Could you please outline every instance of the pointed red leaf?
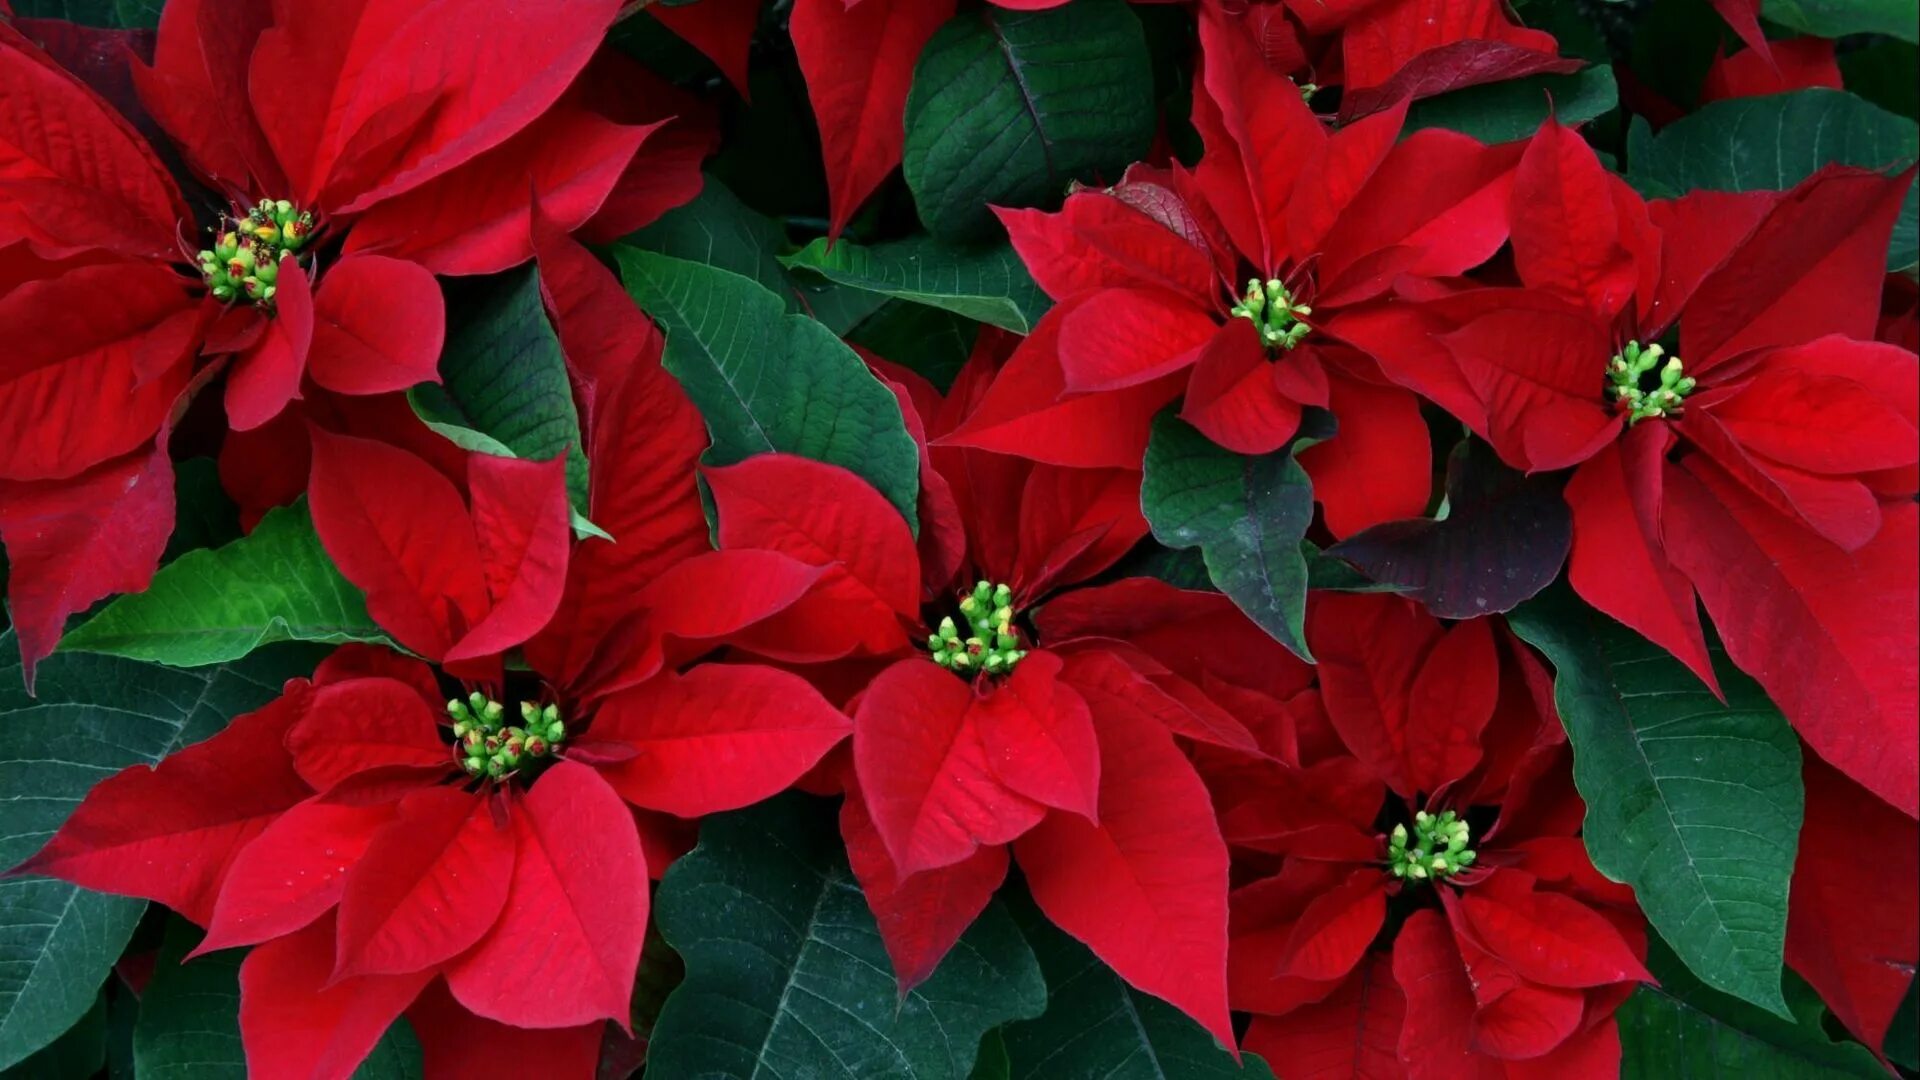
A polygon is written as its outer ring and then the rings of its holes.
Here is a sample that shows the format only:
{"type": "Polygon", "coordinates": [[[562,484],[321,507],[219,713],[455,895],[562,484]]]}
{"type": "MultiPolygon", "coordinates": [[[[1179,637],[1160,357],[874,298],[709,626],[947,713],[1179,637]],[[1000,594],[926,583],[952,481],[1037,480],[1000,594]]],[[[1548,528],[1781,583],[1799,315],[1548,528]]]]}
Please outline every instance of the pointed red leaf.
{"type": "Polygon", "coordinates": [[[1324,1001],[1298,1008],[1280,1017],[1254,1016],[1242,1042],[1243,1049],[1273,1062],[1282,1062],[1287,1076],[1308,1080],[1387,1080],[1403,1073],[1398,1056],[1398,1039],[1406,1001],[1393,977],[1390,958],[1384,952],[1366,956],[1352,977],[1324,1001]]]}
{"type": "Polygon", "coordinates": [[[1504,1069],[1474,1053],[1469,1044],[1476,1005],[1466,970],[1443,914],[1427,908],[1413,913],[1403,924],[1393,946],[1392,973],[1405,998],[1405,1012],[1399,1040],[1400,1057],[1411,1080],[1504,1080],[1504,1069]]]}
{"type": "Polygon", "coordinates": [[[924,659],[898,661],[876,677],[860,698],[855,715],[853,758],[862,796],[899,873],[907,875],[960,862],[982,846],[1004,844],[1030,829],[1046,814],[1043,806],[1009,789],[995,775],[975,715],[975,692],[965,679],[924,659]]]}
{"type": "Polygon", "coordinates": [[[1010,677],[989,692],[975,698],[972,717],[994,775],[1011,790],[1044,805],[1097,820],[1099,789],[1099,749],[1088,704],[1061,676],[1062,660],[1057,656],[1040,650],[1021,660],[1010,677]]]}
{"type": "Polygon", "coordinates": [[[220,888],[238,854],[279,816],[313,793],[294,770],[283,744],[286,730],[301,710],[306,688],[296,685],[287,694],[261,709],[237,718],[216,737],[170,755],[156,766],[134,765],[97,784],[44,848],[15,871],[43,874],[103,892],[144,897],[163,903],[202,926],[211,922],[220,888]]]}
{"type": "Polygon", "coordinates": [[[852,722],[800,676],[763,666],[706,664],[681,675],[667,673],[608,698],[592,721],[593,738],[633,746],[638,752],[634,758],[604,769],[606,779],[621,796],[638,806],[691,818],[750,805],[787,789],[852,732],[852,722]]]}
{"type": "Polygon", "coordinates": [[[1101,756],[1101,793],[1098,826],[1077,815],[1054,812],[1015,844],[1015,854],[1038,905],[1051,921],[1084,943],[1127,982],[1176,1006],[1226,1045],[1234,1045],[1226,998],[1228,856],[1206,789],[1167,732],[1145,719],[1120,712],[1098,716],[1101,756]]]}
{"type": "Polygon", "coordinates": [[[1499,691],[1499,667],[1490,620],[1482,618],[1457,623],[1432,645],[1407,691],[1407,706],[1412,719],[1405,732],[1405,758],[1411,787],[1419,791],[1434,793],[1465,777],[1482,759],[1482,735],[1493,715],[1499,691]]]}
{"type": "Polygon", "coordinates": [[[401,975],[362,976],[331,984],[335,922],[328,917],[294,934],[269,941],[250,952],[240,968],[240,1028],[250,1075],[327,1080],[347,1080],[433,976],[430,971],[401,975]]]}
{"type": "Polygon", "coordinates": [[[1770,45],[1760,24],[1761,0],[1708,0],[1713,7],[1747,46],[1751,50],[1773,62],[1770,45]]]}
{"type": "Polygon", "coordinates": [[[982,847],[957,864],[900,878],[856,789],[843,802],[839,821],[851,865],[872,910],[902,995],[929,978],[956,941],[980,914],[1006,876],[1010,856],[1004,846],[982,847]]]}
{"type": "Polygon", "coordinates": [[[1064,316],[1060,330],[1059,357],[1067,393],[1113,390],[1145,384],[1190,366],[1219,328],[1212,313],[1181,296],[1156,289],[1108,288],[1091,293],[1064,316]]]}
{"type": "Polygon", "coordinates": [[[749,97],[748,59],[754,33],[759,21],[761,0],[700,0],[699,3],[680,5],[654,5],[649,14],[712,60],[742,97],[749,97]]]}
{"type": "Polygon", "coordinates": [[[1070,194],[1059,212],[994,207],[1013,245],[1037,283],[1053,299],[1063,301],[1086,290],[1104,287],[1147,287],[1165,289],[1201,302],[1212,298],[1218,277],[1207,249],[1205,235],[1193,212],[1175,192],[1152,182],[1130,180],[1112,191],[1082,190],[1070,194]],[[1161,211],[1154,216],[1145,207],[1161,211]]]}
{"type": "Polygon", "coordinates": [[[1380,523],[1420,516],[1429,503],[1434,485],[1431,439],[1416,396],[1397,387],[1337,375],[1329,379],[1329,402],[1338,424],[1334,437],[1304,449],[1298,458],[1311,479],[1316,500],[1321,504],[1327,529],[1340,540],[1380,523]]]}
{"type": "Polygon", "coordinates": [[[313,344],[306,363],[315,383],[339,393],[365,395],[406,389],[424,382],[440,382],[437,368],[445,335],[445,306],[436,280],[417,263],[378,255],[359,254],[346,257],[328,268],[314,298],[313,344]]]}
{"type": "Polygon", "coordinates": [[[1835,42],[1823,38],[1803,37],[1768,42],[1769,52],[1750,48],[1744,49],[1729,57],[1717,52],[1701,89],[1700,104],[1727,99],[1763,96],[1810,88],[1843,89],[1843,76],[1835,57],[1835,42]]]}
{"type": "Polygon", "coordinates": [[[1575,989],[1651,979],[1630,945],[1609,920],[1577,900],[1559,893],[1536,891],[1499,897],[1485,888],[1463,891],[1457,906],[1478,942],[1511,967],[1518,978],[1545,986],[1575,989]]]}
{"type": "Polygon", "coordinates": [[[274,312],[253,344],[237,357],[228,373],[225,402],[229,423],[235,430],[253,430],[278,416],[299,394],[316,330],[311,278],[291,253],[282,256],[277,280],[274,312]]]}
{"type": "Polygon", "coordinates": [[[1583,462],[1616,436],[1622,424],[1602,393],[1611,343],[1604,324],[1568,311],[1514,309],[1483,315],[1440,339],[1486,408],[1489,440],[1507,463],[1530,472],[1552,471],[1583,462]]]}
{"type": "Polygon", "coordinates": [[[904,141],[904,114],[915,63],[932,34],[954,13],[954,0],[865,0],[852,6],[841,0],[797,0],[790,16],[789,29],[823,144],[831,207],[830,236],[837,236],[849,218],[899,163],[904,141]]]}
{"type": "Polygon", "coordinates": [[[366,593],[369,613],[402,644],[428,658],[443,658],[454,641],[483,618],[489,606],[480,553],[464,503],[450,481],[427,463],[402,450],[365,439],[312,430],[312,473],[308,488],[316,532],[343,574],[366,593]]]}
{"type": "Polygon", "coordinates": [[[288,732],[286,741],[297,771],[315,790],[324,792],[357,773],[382,767],[413,766],[425,769],[452,767],[454,750],[438,736],[438,718],[416,688],[390,678],[350,678],[318,686],[308,697],[302,715],[288,732]]]}
{"type": "Polygon", "coordinates": [[[1286,207],[1286,235],[1292,258],[1300,261],[1315,253],[1396,144],[1405,120],[1407,103],[1404,99],[1396,106],[1344,126],[1314,148],[1303,170],[1303,180],[1286,207]]]}
{"type": "Polygon", "coordinates": [[[447,961],[474,945],[492,928],[506,900],[515,864],[514,836],[497,825],[486,797],[449,786],[419,790],[401,801],[394,819],[375,835],[362,859],[352,868],[340,904],[338,942],[333,978],[417,972],[447,961]]]}
{"type": "Polygon", "coordinates": [[[1279,974],[1305,979],[1331,980],[1345,977],[1363,963],[1365,953],[1382,926],[1386,915],[1386,877],[1376,868],[1363,868],[1350,874],[1347,880],[1313,898],[1301,913],[1288,938],[1279,974]]]}
{"type": "Polygon", "coordinates": [[[572,540],[570,508],[566,486],[565,453],[547,462],[534,462],[477,454],[470,456],[468,471],[472,524],[492,606],[483,620],[460,639],[445,655],[448,662],[496,655],[532,637],[550,620],[561,603],[572,540]]]}
{"type": "Polygon", "coordinates": [[[1860,473],[1912,465],[1920,455],[1920,433],[1896,403],[1920,396],[1920,358],[1895,346],[1828,335],[1802,346],[1771,351],[1758,361],[1750,380],[1730,397],[1715,402],[1707,411],[1747,450],[1784,465],[1822,475],[1860,473]],[[1889,401],[1875,386],[1838,373],[1843,371],[1880,369],[1879,378],[1905,383],[1905,393],[1889,401]]]}
{"type": "Polygon", "coordinates": [[[1281,390],[1276,377],[1277,368],[1290,362],[1291,357],[1270,358],[1250,320],[1232,318],[1202,349],[1194,365],[1179,415],[1216,444],[1240,454],[1255,455],[1270,453],[1284,445],[1298,430],[1301,404],[1281,390]]]}
{"type": "Polygon", "coordinates": [[[204,0],[174,0],[163,7],[151,68],[135,62],[129,70],[143,104],[188,159],[202,173],[224,189],[239,190],[255,185],[283,191],[286,181],[253,116],[248,93],[248,57],[262,32],[273,24],[272,3],[261,0],[223,3],[204,0]]]}
{"type": "Polygon", "coordinates": [[[1348,748],[1398,793],[1410,799],[1421,791],[1408,766],[1407,733],[1414,721],[1412,691],[1421,668],[1443,637],[1439,623],[1405,599],[1379,594],[1327,594],[1316,596],[1309,609],[1309,640],[1318,659],[1322,698],[1332,724],[1348,748]]]}
{"type": "Polygon", "coordinates": [[[479,1016],[523,1027],[562,1027],[605,1019],[627,1028],[632,991],[648,920],[649,892],[647,866],[630,811],[597,772],[583,765],[560,761],[539,777],[526,797],[512,806],[512,827],[517,847],[511,884],[498,928],[447,971],[448,986],[456,999],[479,1016]]]}
{"type": "Polygon", "coordinates": [[[1920,644],[1920,568],[1911,556],[1920,540],[1920,509],[1910,503],[1889,508],[1878,536],[1849,555],[1772,510],[1712,465],[1692,458],[1685,469],[1669,471],[1663,516],[1667,554],[1694,584],[1734,662],[1759,681],[1816,753],[1841,771],[1910,816],[1920,816],[1920,676],[1911,660],[1920,644]]]}
{"type": "Polygon", "coordinates": [[[568,1028],[533,1030],[513,1027],[477,1017],[458,1004],[443,987],[431,983],[406,1014],[422,1045],[425,1080],[485,1080],[532,1076],[589,1077],[595,1074],[607,1025],[602,1021],[568,1028]]]}
{"type": "Polygon", "coordinates": [[[1615,207],[1617,178],[1608,173],[1585,140],[1551,116],[1530,142],[1516,170],[1512,192],[1512,240],[1516,267],[1525,283],[1581,304],[1604,321],[1622,309],[1633,295],[1640,276],[1631,250],[1622,243],[1619,215],[1615,207]]]}
{"type": "MultiPolygon", "coordinates": [[[[362,856],[375,833],[393,817],[392,803],[360,805],[315,797],[300,803],[281,815],[237,855],[221,888],[206,935],[192,955],[263,942],[299,931],[336,906],[344,890],[348,869],[362,856]]],[[[326,967],[320,975],[330,974],[333,931],[328,919],[326,967]]]]}

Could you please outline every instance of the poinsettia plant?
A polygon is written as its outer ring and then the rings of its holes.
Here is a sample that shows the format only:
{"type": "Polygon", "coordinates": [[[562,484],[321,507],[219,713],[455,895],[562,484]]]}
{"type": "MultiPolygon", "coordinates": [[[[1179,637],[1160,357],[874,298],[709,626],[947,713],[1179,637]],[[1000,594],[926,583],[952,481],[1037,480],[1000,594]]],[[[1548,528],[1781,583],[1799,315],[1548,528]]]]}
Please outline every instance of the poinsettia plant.
{"type": "Polygon", "coordinates": [[[1744,0],[435,0],[0,0],[0,801],[0,1074],[25,1076],[1086,1078],[1889,1076],[1920,1071],[1920,262],[1914,13],[1865,0],[1793,5],[1744,0]]]}

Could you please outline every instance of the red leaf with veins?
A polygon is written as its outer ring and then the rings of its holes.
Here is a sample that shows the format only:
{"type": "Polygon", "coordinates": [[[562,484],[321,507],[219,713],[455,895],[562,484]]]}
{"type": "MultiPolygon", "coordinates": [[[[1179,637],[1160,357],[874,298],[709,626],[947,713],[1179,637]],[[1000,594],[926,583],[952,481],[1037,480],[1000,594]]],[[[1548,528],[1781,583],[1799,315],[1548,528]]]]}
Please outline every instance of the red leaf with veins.
{"type": "Polygon", "coordinates": [[[1151,721],[1123,712],[1100,715],[1101,785],[1098,826],[1079,816],[1056,811],[1015,843],[1015,854],[1039,907],[1052,922],[1082,942],[1131,985],[1175,1005],[1228,1047],[1234,1045],[1226,998],[1228,856],[1206,790],[1169,734],[1151,721]]]}
{"type": "Polygon", "coordinates": [[[445,654],[448,662],[496,655],[534,636],[552,617],[562,600],[572,539],[564,453],[545,463],[474,454],[467,461],[472,524],[492,606],[485,617],[445,654]]]}
{"type": "Polygon", "coordinates": [[[855,211],[900,162],[904,141],[904,114],[916,62],[933,33],[955,12],[954,0],[866,0],[850,5],[843,0],[796,0],[788,25],[823,144],[831,207],[829,237],[837,236],[855,211]]]}
{"type": "Polygon", "coordinates": [[[603,769],[607,782],[634,805],[689,818],[740,808],[766,799],[788,788],[852,732],[852,722],[800,676],[763,666],[704,664],[681,675],[668,673],[607,698],[593,720],[592,738],[634,747],[636,756],[603,769]]]}
{"type": "Polygon", "coordinates": [[[1353,871],[1344,882],[1315,896],[1301,912],[1286,943],[1280,974],[1308,980],[1331,980],[1343,978],[1364,962],[1365,953],[1382,926],[1386,915],[1386,876],[1377,869],[1369,867],[1353,871]]]}
{"type": "Polygon", "coordinates": [[[237,718],[217,736],[168,756],[156,766],[134,765],[98,783],[42,850],[14,871],[41,874],[104,892],[141,897],[161,902],[200,925],[209,925],[223,881],[239,853],[280,815],[313,794],[297,774],[284,744],[285,732],[301,711],[307,691],[296,683],[293,690],[262,709],[237,718]]]}
{"type": "Polygon", "coordinates": [[[649,14],[713,61],[743,98],[749,97],[748,59],[754,33],[759,21],[761,0],[702,0],[698,3],[682,5],[652,5],[649,14]]]}
{"type": "Polygon", "coordinates": [[[235,358],[227,377],[225,403],[230,425],[240,431],[255,429],[275,418],[299,396],[315,334],[315,316],[309,271],[300,267],[292,252],[281,256],[272,318],[253,314],[252,318],[266,318],[258,338],[235,358]]]}
{"type": "Polygon", "coordinates": [[[627,1030],[630,1000],[648,920],[649,890],[647,866],[630,810],[601,776],[587,766],[561,761],[549,768],[511,808],[511,829],[516,850],[510,887],[496,929],[446,971],[452,996],[479,1016],[522,1027],[554,1028],[608,1019],[627,1030]]]}
{"type": "Polygon", "coordinates": [[[332,982],[335,920],[328,917],[292,935],[266,942],[250,952],[240,967],[240,1027],[250,1075],[310,1078],[314,1080],[347,1080],[434,975],[429,971],[400,975],[363,976],[332,982]]]}
{"type": "Polygon", "coordinates": [[[307,368],[316,384],[341,394],[363,395],[403,390],[422,383],[440,381],[437,367],[444,343],[446,315],[443,297],[432,274],[413,261],[363,254],[347,256],[327,269],[313,301],[313,343],[307,357],[307,368]]]}
{"type": "Polygon", "coordinates": [[[1390,958],[1384,953],[1374,953],[1365,958],[1353,975],[1326,999],[1279,1016],[1255,1015],[1245,1034],[1243,1048],[1272,1062],[1283,1062],[1288,1076],[1308,1080],[1389,1080],[1404,1074],[1398,1055],[1398,1039],[1406,1001],[1393,977],[1390,958]]]}
{"type": "Polygon", "coordinates": [[[960,676],[921,658],[895,662],[873,680],[860,697],[855,714],[853,753],[856,774],[865,804],[899,872],[906,875],[959,863],[981,847],[1007,843],[1034,826],[1045,814],[1045,806],[1012,790],[998,778],[980,730],[976,694],[981,693],[960,676]]]}
{"type": "Polygon", "coordinates": [[[1011,790],[1044,805],[1097,820],[1099,791],[1100,753],[1088,704],[1061,676],[1062,660],[1049,652],[1034,652],[1018,663],[1010,677],[976,699],[971,713],[993,774],[1011,790]]]}
{"type": "MultiPolygon", "coordinates": [[[[255,944],[296,932],[335,907],[344,891],[348,870],[365,852],[375,833],[393,817],[392,803],[357,805],[315,796],[289,809],[239,852],[221,888],[205,938],[189,957],[232,947],[255,944]]],[[[332,922],[325,933],[328,960],[322,978],[331,972],[332,922]]]]}
{"type": "Polygon", "coordinates": [[[294,759],[294,768],[317,791],[324,792],[355,774],[372,769],[397,766],[416,766],[424,769],[449,768],[453,763],[452,748],[438,737],[438,718],[416,688],[391,678],[351,678],[318,686],[306,699],[302,714],[287,733],[286,744],[294,759]]]}
{"type": "Polygon", "coordinates": [[[1528,144],[1516,170],[1512,190],[1512,239],[1515,264],[1523,281],[1585,307],[1603,322],[1621,310],[1633,295],[1640,275],[1632,252],[1623,244],[1616,199],[1639,201],[1619,179],[1606,170],[1585,140],[1550,117],[1528,144]]]}
{"type": "Polygon", "coordinates": [[[394,819],[375,835],[363,857],[351,870],[339,909],[338,947],[332,978],[417,972],[448,961],[474,945],[493,927],[507,897],[516,862],[513,835],[496,824],[486,796],[447,786],[418,790],[401,801],[394,819]]]}

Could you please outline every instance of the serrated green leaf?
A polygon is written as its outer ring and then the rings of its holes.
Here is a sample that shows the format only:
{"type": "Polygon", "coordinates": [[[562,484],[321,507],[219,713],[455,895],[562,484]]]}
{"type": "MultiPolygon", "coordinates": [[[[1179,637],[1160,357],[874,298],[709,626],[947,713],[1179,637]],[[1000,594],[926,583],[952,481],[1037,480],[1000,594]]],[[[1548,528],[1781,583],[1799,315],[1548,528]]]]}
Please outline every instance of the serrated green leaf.
{"type": "Polygon", "coordinates": [[[686,961],[687,979],[668,999],[650,1040],[648,1071],[666,1077],[808,1077],[817,1080],[964,1080],[973,1068],[984,1032],[1006,1021],[1039,1015],[1045,1004],[1045,986],[1030,947],[998,901],[990,905],[926,982],[901,996],[865,897],[847,865],[831,808],[821,801],[790,793],[760,806],[703,820],[699,846],[668,869],[653,907],[661,932],[686,961]]]}
{"type": "MultiPolygon", "coordinates": [[[[1647,197],[1675,197],[1694,189],[1740,191],[1788,189],[1828,164],[1844,164],[1892,172],[1907,167],[1920,155],[1920,130],[1912,120],[1890,113],[1852,94],[1825,88],[1715,102],[1653,134],[1637,121],[1630,140],[1627,179],[1647,197]]],[[[1920,189],[1910,188],[1894,229],[1888,255],[1888,269],[1901,270],[1920,262],[1920,189]]]]}
{"type": "Polygon", "coordinates": [[[1009,244],[965,249],[948,246],[931,237],[921,236],[864,247],[845,241],[830,245],[825,238],[816,239],[798,253],[781,259],[785,266],[813,271],[836,283],[940,309],[1026,335],[1050,304],[1009,244]]]}
{"type": "MultiPolygon", "coordinates": [[[[183,671],[111,657],[57,653],[40,664],[36,697],[26,696],[16,642],[11,631],[0,632],[0,769],[0,782],[8,812],[0,821],[0,869],[17,864],[45,844],[94,784],[130,764],[153,764],[175,750],[216,733],[230,718],[271,701],[287,678],[311,671],[316,658],[310,650],[288,647],[266,650],[230,666],[183,671]]],[[[145,901],[90,892],[59,881],[32,877],[0,879],[0,1068],[6,1068],[50,1043],[86,1012],[146,907],[145,901]]]]}
{"type": "Polygon", "coordinates": [[[323,550],[304,500],[269,512],[251,534],[218,548],[190,552],[160,570],[145,592],[121,596],[62,638],[61,651],[102,653],[182,667],[194,667],[236,660],[261,646],[283,641],[388,643],[388,637],[366,612],[363,594],[341,575],[323,550]]]}
{"type": "Polygon", "coordinates": [[[1573,748],[1576,786],[1588,804],[1583,837],[1597,869],[1631,885],[1651,924],[1699,978],[1718,990],[1783,1016],[1789,1015],[1781,989],[1789,889],[1804,808],[1799,744],[1790,725],[1761,689],[1714,648],[1715,670],[1727,698],[1724,705],[1673,656],[1560,590],[1546,593],[1509,614],[1512,629],[1545,653],[1556,669],[1555,700],[1573,748]]]}
{"type": "MultiPolygon", "coordinates": [[[[239,1026],[239,970],[245,954],[238,950],[222,950],[183,964],[181,960],[203,937],[199,930],[177,918],[169,924],[152,979],[143,997],[134,1032],[134,1060],[138,1080],[249,1080],[239,1026]]],[[[419,1043],[404,1018],[388,1030],[353,1074],[354,1080],[418,1080],[423,1075],[419,1043]]]]}
{"type": "Polygon", "coordinates": [[[1469,87],[1415,102],[1410,108],[1404,131],[1409,132],[1426,128],[1440,128],[1462,132],[1490,145],[1530,137],[1552,111],[1563,124],[1573,125],[1594,119],[1618,106],[1618,90],[1612,68],[1600,63],[1569,74],[1545,74],[1469,87]]]}
{"type": "Polygon", "coordinates": [[[1144,465],[1142,507],[1155,539],[1170,548],[1200,548],[1211,579],[1245,614],[1296,655],[1311,662],[1303,631],[1309,568],[1301,544],[1314,515],[1311,482],[1294,455],[1334,434],[1333,418],[1321,409],[1305,413],[1299,433],[1288,447],[1258,457],[1238,455],[1215,445],[1168,410],[1155,419],[1144,465]]]}
{"type": "Polygon", "coordinates": [[[1717,1080],[1728,1077],[1752,1080],[1864,1080],[1888,1076],[1863,1045],[1833,1041],[1823,1030],[1825,1009],[1814,992],[1796,974],[1787,973],[1784,996],[1790,1010],[1786,1020],[1701,985],[1658,940],[1650,942],[1648,964],[1661,985],[1640,987],[1616,1014],[1622,1047],[1621,1080],[1717,1080]]]}
{"type": "Polygon", "coordinates": [[[1084,1077],[1105,1080],[1272,1080],[1274,1073],[1258,1055],[1245,1054],[1240,1065],[1209,1033],[1170,1005],[1129,987],[1080,943],[1045,922],[1030,903],[1014,904],[1014,912],[1038,959],[1049,990],[1046,1012],[1036,1019],[1008,1025],[1001,1033],[1010,1065],[1009,1080],[1059,1080],[1084,1077]]]}
{"type": "Polygon", "coordinates": [[[789,452],[844,467],[868,480],[917,528],[918,449],[906,429],[897,398],[867,370],[857,354],[817,320],[786,313],[779,298],[753,281],[721,269],[620,245],[614,250],[625,287],[667,334],[664,365],[681,383],[706,420],[713,442],[705,460],[716,465],[732,464],[758,453],[789,452]]]}
{"type": "Polygon", "coordinates": [[[1155,129],[1152,66],[1140,23],[1122,0],[1080,0],[1051,10],[1022,12],[986,7],[957,16],[937,32],[920,55],[906,107],[903,170],[923,221],[934,234],[953,243],[992,238],[998,227],[988,206],[1057,206],[1071,181],[1116,180],[1127,165],[1145,156],[1155,129]]]}
{"type": "Polygon", "coordinates": [[[569,501],[577,516],[588,512],[589,463],[581,442],[579,418],[561,344],[544,311],[536,269],[531,265],[493,277],[449,286],[448,304],[450,327],[438,368],[443,382],[416,387],[408,396],[416,411],[434,429],[467,449],[494,454],[503,446],[510,456],[544,462],[565,453],[569,501]]]}
{"type": "Polygon", "coordinates": [[[1873,33],[1885,34],[1910,43],[1920,42],[1920,23],[1912,0],[1765,0],[1762,13],[1767,20],[1801,33],[1824,38],[1837,38],[1854,34],[1873,33]]]}

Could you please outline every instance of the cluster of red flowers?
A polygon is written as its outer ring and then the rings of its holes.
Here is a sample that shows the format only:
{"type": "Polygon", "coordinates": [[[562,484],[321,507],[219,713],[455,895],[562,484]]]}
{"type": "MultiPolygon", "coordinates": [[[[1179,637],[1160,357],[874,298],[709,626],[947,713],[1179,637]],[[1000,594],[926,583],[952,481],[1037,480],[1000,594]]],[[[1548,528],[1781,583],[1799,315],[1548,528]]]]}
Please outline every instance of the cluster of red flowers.
{"type": "MultiPolygon", "coordinates": [[[[708,427],[662,359],[664,337],[584,243],[623,235],[693,196],[714,134],[698,104],[602,46],[620,0],[445,4],[168,1],[150,61],[88,67],[86,32],[0,19],[0,530],[11,564],[11,613],[28,671],[52,652],[68,616],[150,582],[173,525],[173,432],[218,404],[223,481],[249,517],[304,495],[321,544],[400,651],[352,644],[212,739],[103,781],[24,870],[162,903],[207,930],[199,952],[245,946],[240,1023],[254,1075],[348,1077],[397,1017],[411,1018],[433,1076],[592,1075],[608,1021],[627,1026],[651,885],[694,841],[692,822],[797,788],[839,798],[842,837],[903,989],[926,979],[1017,867],[1039,910],[1135,987],[1173,1004],[1218,1038],[1303,1074],[1605,1078],[1620,1068],[1614,1010],[1645,979],[1648,929],[1631,890],[1593,868],[1549,670],[1497,615],[1447,623],[1392,594],[1315,592],[1302,661],[1222,596],[1118,571],[1145,537],[1141,472],[1154,416],[1169,408],[1220,448],[1260,456],[1293,442],[1309,410],[1331,411],[1338,435],[1300,453],[1330,539],[1430,511],[1433,415],[1450,415],[1517,471],[1568,474],[1571,588],[1717,685],[1700,604],[1732,661],[1762,684],[1807,744],[1806,811],[1786,954],[1856,1035],[1879,1047],[1913,965],[1920,746],[1914,652],[1920,645],[1920,372],[1910,322],[1881,320],[1887,239],[1913,178],[1830,166],[1789,191],[1642,199],[1566,126],[1493,147],[1442,129],[1403,132],[1412,98],[1570,65],[1494,2],[1201,3],[1191,119],[1204,151],[1191,168],[1162,153],[1053,210],[1000,209],[1015,250],[1054,305],[1024,339],[987,329],[949,389],[867,353],[919,447],[918,531],[859,474],[787,453],[703,466],[708,427]],[[495,273],[531,261],[567,360],[592,473],[585,514],[602,534],[576,534],[564,466],[460,450],[417,420],[398,391],[435,379],[448,322],[437,277],[495,273]],[[1344,87],[1335,127],[1290,75],[1344,87]],[[205,249],[178,235],[218,193],[205,249]],[[1850,882],[1883,896],[1871,920],[1853,916],[1850,882]]],[[[823,130],[837,232],[896,165],[912,65],[954,0],[796,0],[791,33],[823,130]]],[[[1713,94],[1826,79],[1832,58],[1767,49],[1748,3],[1717,3],[1751,48],[1715,67],[1713,94]]],[[[758,4],[708,0],[661,14],[738,78],[758,4]]]]}

